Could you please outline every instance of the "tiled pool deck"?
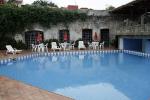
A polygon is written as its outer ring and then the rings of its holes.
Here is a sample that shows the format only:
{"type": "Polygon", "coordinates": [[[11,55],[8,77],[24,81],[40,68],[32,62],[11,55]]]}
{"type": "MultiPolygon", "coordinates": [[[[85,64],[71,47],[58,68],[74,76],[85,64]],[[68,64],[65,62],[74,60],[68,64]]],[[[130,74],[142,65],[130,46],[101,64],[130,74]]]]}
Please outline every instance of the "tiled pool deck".
{"type": "Polygon", "coordinates": [[[20,82],[13,80],[10,79],[5,77],[0,77],[0,100],[74,100],[72,99],[71,98],[60,95],[53,93],[45,91],[29,85],[24,84],[20,82]]]}
{"type": "MultiPolygon", "coordinates": [[[[74,99],[57,94],[42,90],[32,86],[28,85],[25,84],[8,78],[6,77],[0,76],[0,100],[72,100],[74,99]]],[[[4,51],[0,51],[0,59],[12,58],[15,57],[29,54],[33,53],[29,50],[27,52],[27,50],[22,52],[21,54],[16,54],[14,55],[10,54],[6,55],[5,50],[4,51]]]]}

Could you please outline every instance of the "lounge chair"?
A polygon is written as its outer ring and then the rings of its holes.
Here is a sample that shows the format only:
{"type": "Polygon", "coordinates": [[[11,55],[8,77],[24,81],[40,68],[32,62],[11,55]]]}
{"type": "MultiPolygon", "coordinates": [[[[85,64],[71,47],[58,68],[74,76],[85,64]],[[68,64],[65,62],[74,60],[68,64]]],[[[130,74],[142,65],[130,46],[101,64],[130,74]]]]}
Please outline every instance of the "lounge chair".
{"type": "Polygon", "coordinates": [[[58,47],[56,43],[57,42],[52,42],[51,44],[51,48],[53,51],[58,50],[62,49],[58,47]]]}
{"type": "Polygon", "coordinates": [[[6,50],[7,48],[6,54],[10,53],[14,54],[23,52],[21,51],[23,50],[18,50],[14,48],[13,49],[11,45],[6,45],[6,50]]]}
{"type": "Polygon", "coordinates": [[[79,41],[78,44],[78,49],[85,49],[86,48],[83,41],[79,41]]]}

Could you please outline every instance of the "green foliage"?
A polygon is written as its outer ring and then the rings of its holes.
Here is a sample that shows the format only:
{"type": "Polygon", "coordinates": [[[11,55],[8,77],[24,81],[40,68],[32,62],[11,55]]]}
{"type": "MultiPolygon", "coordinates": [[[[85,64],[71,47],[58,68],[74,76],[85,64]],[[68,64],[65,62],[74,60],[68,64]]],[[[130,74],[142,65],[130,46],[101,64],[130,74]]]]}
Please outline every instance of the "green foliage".
{"type": "Polygon", "coordinates": [[[15,3],[16,0],[8,0],[7,3],[10,4],[15,3]]]}
{"type": "Polygon", "coordinates": [[[59,24],[57,23],[62,23],[67,26],[70,23],[77,20],[84,21],[86,19],[87,15],[84,13],[80,13],[77,11],[72,11],[64,10],[57,8],[42,7],[36,6],[26,5],[22,7],[18,7],[14,5],[6,4],[0,6],[0,37],[3,36],[5,36],[7,34],[12,34],[12,35],[16,33],[20,33],[26,29],[27,28],[32,29],[32,25],[35,24],[39,24],[44,27],[46,28],[50,28],[50,26],[55,25],[59,24]]]}
{"type": "Polygon", "coordinates": [[[22,41],[16,41],[15,39],[8,37],[2,37],[4,38],[0,38],[0,45],[1,49],[0,47],[1,50],[6,50],[6,46],[5,48],[6,45],[10,45],[14,48],[21,49],[27,49],[26,43],[25,45],[22,41]]]}
{"type": "Polygon", "coordinates": [[[27,45],[21,41],[17,41],[15,47],[15,48],[20,49],[27,49],[27,45]]]}
{"type": "Polygon", "coordinates": [[[117,47],[118,43],[117,39],[115,39],[117,38],[113,39],[110,41],[110,45],[113,47],[117,47]]]}
{"type": "Polygon", "coordinates": [[[34,1],[32,4],[32,5],[37,6],[41,6],[54,7],[59,7],[54,3],[50,2],[41,0],[36,0],[38,1],[34,1]]]}
{"type": "Polygon", "coordinates": [[[115,9],[115,7],[111,5],[107,7],[106,10],[111,10],[115,9]]]}
{"type": "Polygon", "coordinates": [[[80,38],[76,40],[75,43],[74,47],[77,48],[78,48],[78,42],[83,40],[80,38]]]}

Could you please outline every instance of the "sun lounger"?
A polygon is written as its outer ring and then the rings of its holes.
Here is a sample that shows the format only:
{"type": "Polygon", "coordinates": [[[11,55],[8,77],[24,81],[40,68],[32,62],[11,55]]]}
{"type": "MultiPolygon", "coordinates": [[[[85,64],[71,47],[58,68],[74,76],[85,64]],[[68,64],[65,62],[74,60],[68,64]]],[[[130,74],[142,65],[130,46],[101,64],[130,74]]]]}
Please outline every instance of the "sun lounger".
{"type": "Polygon", "coordinates": [[[23,52],[21,51],[23,50],[18,50],[14,48],[13,49],[11,45],[6,45],[6,50],[7,48],[6,54],[10,53],[14,54],[23,52]]]}

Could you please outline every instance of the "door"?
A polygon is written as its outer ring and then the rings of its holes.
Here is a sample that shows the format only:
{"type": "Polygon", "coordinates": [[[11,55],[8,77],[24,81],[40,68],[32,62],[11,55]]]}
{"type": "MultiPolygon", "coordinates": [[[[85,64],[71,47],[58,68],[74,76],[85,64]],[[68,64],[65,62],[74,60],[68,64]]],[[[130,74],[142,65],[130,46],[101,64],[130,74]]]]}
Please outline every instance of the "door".
{"type": "Polygon", "coordinates": [[[105,47],[109,47],[109,29],[102,29],[100,30],[101,42],[105,41],[103,42],[105,42],[105,47]]]}
{"type": "Polygon", "coordinates": [[[82,32],[82,40],[85,42],[92,42],[92,29],[83,29],[82,32]]]}
{"type": "Polygon", "coordinates": [[[25,41],[27,45],[28,48],[31,48],[31,44],[38,44],[42,42],[43,42],[44,38],[43,32],[41,31],[28,31],[26,32],[25,33],[25,41]]]}
{"type": "Polygon", "coordinates": [[[69,30],[59,30],[59,42],[63,43],[64,42],[70,42],[70,37],[69,30]]]}

